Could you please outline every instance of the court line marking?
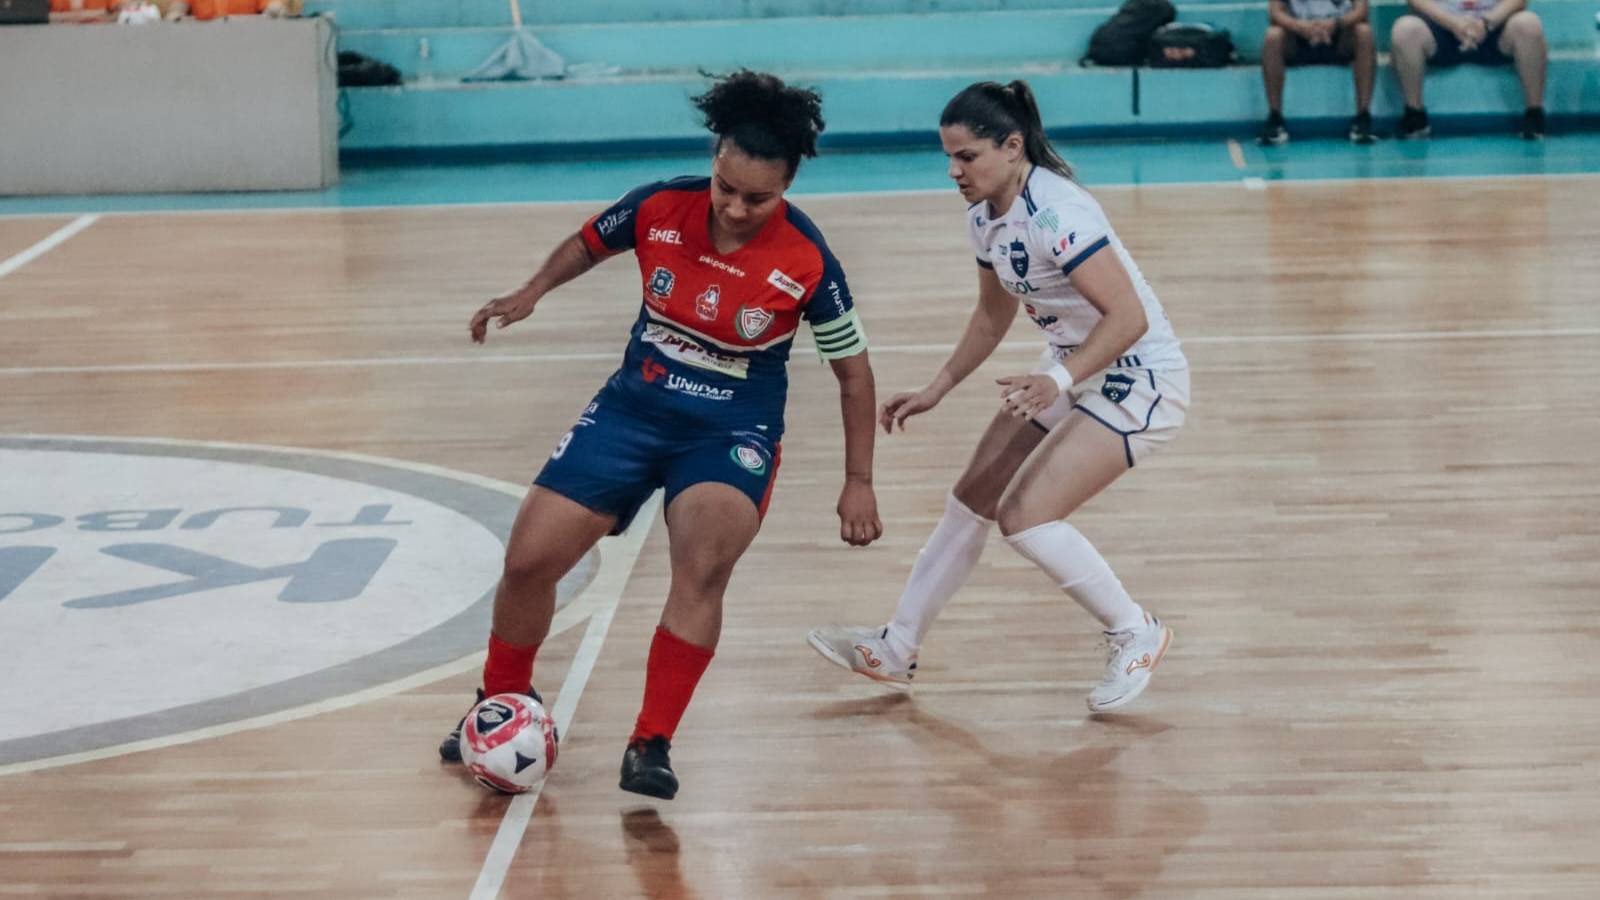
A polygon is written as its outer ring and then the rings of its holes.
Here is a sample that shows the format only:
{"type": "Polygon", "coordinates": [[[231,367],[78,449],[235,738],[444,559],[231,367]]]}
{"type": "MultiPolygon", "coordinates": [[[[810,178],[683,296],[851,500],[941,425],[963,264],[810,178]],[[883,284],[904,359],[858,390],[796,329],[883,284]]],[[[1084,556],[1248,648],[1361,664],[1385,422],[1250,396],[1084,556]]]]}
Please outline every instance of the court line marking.
{"type": "MultiPolygon", "coordinates": [[[[442,203],[366,203],[296,207],[219,207],[196,209],[101,210],[86,214],[98,217],[133,217],[161,215],[345,213],[406,210],[426,211],[491,208],[536,208],[554,206],[590,206],[615,202],[616,194],[563,199],[442,203]]],[[[1533,179],[1600,179],[1600,171],[1583,172],[1531,173],[1510,173],[1475,175],[1342,176],[1323,178],[1290,177],[1273,180],[1272,184],[1311,186],[1374,182],[1391,183],[1430,182],[1515,181],[1533,179]]],[[[866,191],[807,191],[803,188],[789,193],[792,198],[825,199],[912,196],[957,196],[953,187],[872,190],[866,191]]],[[[1086,186],[1093,190],[1149,190],[1183,188],[1238,188],[1239,180],[1226,179],[1182,182],[1097,182],[1086,186]]],[[[0,220],[76,216],[78,211],[0,213],[0,220]]]]}
{"type": "MultiPolygon", "coordinates": [[[[630,529],[612,547],[618,561],[609,567],[604,565],[584,594],[601,598],[601,604],[589,619],[589,625],[557,695],[552,714],[564,740],[569,740],[575,711],[606,637],[620,599],[644,542],[655,520],[663,493],[658,490],[643,504],[635,519],[644,526],[630,529]]],[[[543,788],[542,782],[539,787],[511,799],[470,895],[471,900],[494,900],[499,894],[543,788]]]]}
{"type": "Polygon", "coordinates": [[[98,213],[80,215],[70,222],[27,249],[0,263],[0,278],[4,278],[63,243],[92,225],[102,216],[98,213]]]}
{"type": "MultiPolygon", "coordinates": [[[[423,366],[621,361],[621,352],[614,350],[584,352],[375,357],[289,361],[261,361],[0,367],[0,376],[169,373],[298,369],[366,368],[423,366]]],[[[1183,337],[1180,343],[1193,345],[1286,344],[1576,338],[1600,336],[1600,327],[1327,333],[1288,333],[1249,335],[1203,335],[1183,337]]],[[[869,351],[879,354],[916,354],[952,351],[954,342],[871,346],[869,351]]],[[[1037,339],[1012,339],[1001,342],[1000,348],[1008,350],[1039,346],[1037,339]]],[[[810,345],[795,345],[794,356],[802,356],[813,349],[810,345]]],[[[438,470],[434,473],[456,478],[464,474],[438,470]]]]}
{"type": "MultiPolygon", "coordinates": [[[[0,777],[116,757],[142,751],[164,748],[289,722],[399,694],[481,666],[485,654],[481,651],[389,682],[311,703],[241,720],[93,750],[0,766],[0,777]]],[[[96,442],[115,441],[122,443],[281,452],[340,459],[408,470],[469,483],[520,498],[526,494],[526,486],[419,462],[341,451],[274,445],[158,438],[20,433],[5,436],[37,439],[96,442]]],[[[629,560],[627,573],[616,573],[606,560],[614,553],[611,542],[624,538],[606,538],[600,543],[600,564],[593,579],[581,595],[557,613],[551,629],[552,637],[574,626],[596,608],[586,595],[593,590],[621,591],[618,580],[625,584],[638,550],[629,560]]]]}
{"type": "Polygon", "coordinates": [[[126,841],[51,841],[49,842],[14,842],[0,843],[0,854],[43,854],[66,853],[105,853],[126,851],[129,847],[126,841]]]}
{"type": "Polygon", "coordinates": [[[1226,146],[1228,154],[1232,163],[1236,169],[1242,171],[1247,168],[1246,162],[1243,153],[1242,148],[1238,141],[1230,138],[1226,142],[1226,146]]]}

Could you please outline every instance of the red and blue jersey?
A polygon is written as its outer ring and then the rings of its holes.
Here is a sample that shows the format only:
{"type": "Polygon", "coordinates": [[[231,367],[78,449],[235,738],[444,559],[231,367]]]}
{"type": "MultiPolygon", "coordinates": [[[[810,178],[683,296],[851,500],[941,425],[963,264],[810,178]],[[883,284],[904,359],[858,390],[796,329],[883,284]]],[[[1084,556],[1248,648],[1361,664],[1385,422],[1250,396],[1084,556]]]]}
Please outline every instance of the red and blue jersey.
{"type": "Polygon", "coordinates": [[[620,369],[610,378],[605,391],[645,415],[688,426],[757,428],[776,441],[782,432],[787,385],[786,362],[802,319],[811,327],[823,358],[842,358],[864,351],[866,344],[843,271],[813,222],[784,200],[756,236],[731,254],[718,253],[709,235],[710,179],[689,177],[640,186],[588,221],[580,232],[590,251],[600,258],[633,249],[639,264],[643,301],[620,369]]]}

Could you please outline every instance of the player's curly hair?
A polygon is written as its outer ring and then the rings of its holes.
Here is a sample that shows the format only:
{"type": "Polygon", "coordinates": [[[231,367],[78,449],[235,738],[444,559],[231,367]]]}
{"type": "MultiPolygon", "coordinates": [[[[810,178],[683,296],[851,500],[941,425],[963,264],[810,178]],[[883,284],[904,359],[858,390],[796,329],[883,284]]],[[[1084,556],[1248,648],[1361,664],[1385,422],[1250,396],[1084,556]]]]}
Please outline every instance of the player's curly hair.
{"type": "Polygon", "coordinates": [[[798,168],[802,157],[816,157],[817,138],[825,127],[821,112],[821,97],[815,90],[789,86],[775,75],[742,69],[720,77],[714,76],[715,82],[706,92],[691,100],[703,116],[705,127],[717,136],[719,149],[723,140],[732,140],[744,153],[757,158],[783,161],[791,178],[798,168]]]}
{"type": "Polygon", "coordinates": [[[1021,133],[1027,158],[1035,165],[1071,179],[1075,177],[1072,168],[1053,147],[1045,134],[1037,102],[1027,82],[1019,79],[1004,85],[992,81],[978,82],[968,86],[949,101],[941,114],[940,126],[961,125],[969,129],[975,136],[988,139],[998,146],[1012,133],[1021,133]]]}

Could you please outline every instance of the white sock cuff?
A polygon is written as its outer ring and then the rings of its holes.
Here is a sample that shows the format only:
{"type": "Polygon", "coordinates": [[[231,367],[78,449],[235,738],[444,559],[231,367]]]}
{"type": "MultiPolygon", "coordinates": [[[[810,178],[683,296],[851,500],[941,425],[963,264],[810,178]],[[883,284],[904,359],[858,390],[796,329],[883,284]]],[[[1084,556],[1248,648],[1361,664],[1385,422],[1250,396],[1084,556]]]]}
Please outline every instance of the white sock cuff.
{"type": "Polygon", "coordinates": [[[993,524],[994,520],[983,517],[969,507],[958,498],[952,489],[946,496],[946,514],[987,526],[993,524]]]}
{"type": "MultiPolygon", "coordinates": [[[[1002,535],[1006,541],[1014,547],[1021,547],[1047,531],[1066,523],[1059,521],[1051,521],[1027,529],[1023,531],[1008,535],[1002,535]]],[[[1075,534],[1076,529],[1072,529],[1075,534]]]]}

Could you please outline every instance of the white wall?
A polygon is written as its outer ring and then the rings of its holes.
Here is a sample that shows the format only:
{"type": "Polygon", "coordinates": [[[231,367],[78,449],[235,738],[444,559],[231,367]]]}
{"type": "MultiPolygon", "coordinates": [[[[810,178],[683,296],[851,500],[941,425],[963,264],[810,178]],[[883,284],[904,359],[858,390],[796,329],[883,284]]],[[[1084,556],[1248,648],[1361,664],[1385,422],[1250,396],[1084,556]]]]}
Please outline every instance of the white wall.
{"type": "Polygon", "coordinates": [[[331,26],[321,19],[272,20],[248,18],[138,26],[66,25],[0,27],[0,194],[155,192],[324,188],[338,181],[335,51],[331,26]]]}

